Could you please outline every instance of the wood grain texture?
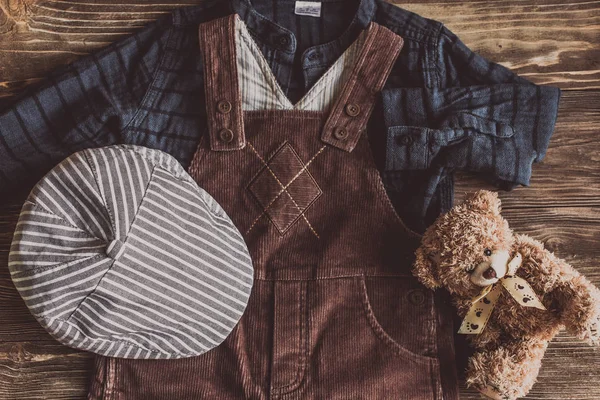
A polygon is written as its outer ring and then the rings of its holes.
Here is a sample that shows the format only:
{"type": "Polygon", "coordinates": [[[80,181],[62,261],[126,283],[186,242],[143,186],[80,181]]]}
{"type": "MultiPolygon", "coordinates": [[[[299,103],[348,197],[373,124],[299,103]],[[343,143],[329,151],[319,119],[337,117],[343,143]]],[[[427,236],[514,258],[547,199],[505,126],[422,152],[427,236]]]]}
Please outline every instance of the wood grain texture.
{"type": "Polygon", "coordinates": [[[49,338],[45,341],[36,343],[26,342],[8,342],[0,343],[0,399],[70,399],[85,398],[89,376],[93,358],[90,354],[71,350],[49,338]]]}
{"type": "Polygon", "coordinates": [[[600,7],[598,1],[529,0],[485,1],[441,1],[427,0],[416,2],[405,3],[401,1],[393,1],[398,5],[429,18],[441,21],[464,41],[471,49],[492,60],[500,60],[501,64],[521,75],[541,84],[553,84],[565,89],[600,89],[600,7]]]}
{"type": "MultiPolygon", "coordinates": [[[[518,0],[496,1],[454,1],[416,0],[412,2],[395,1],[397,5],[429,18],[441,21],[472,49],[491,60],[496,61],[537,83],[557,85],[563,89],[557,126],[544,161],[534,165],[530,186],[500,193],[504,214],[514,229],[542,241],[549,249],[600,285],[600,79],[600,1],[518,0]]],[[[0,0],[0,106],[9,103],[13,95],[38,82],[51,70],[125,36],[173,8],[197,3],[201,0],[181,0],[177,2],[148,2],[129,0],[127,4],[114,0],[41,1],[27,0],[0,0]]],[[[30,315],[11,282],[7,268],[8,249],[21,204],[26,195],[25,189],[2,201],[0,215],[0,399],[84,399],[92,356],[60,345],[49,336],[30,315]]],[[[589,347],[564,333],[550,344],[537,382],[527,399],[600,400],[600,349],[589,347]]],[[[479,177],[459,171],[456,176],[456,201],[460,201],[466,193],[481,188],[495,189],[479,177]]],[[[478,393],[462,388],[461,399],[480,399],[478,393]]]]}

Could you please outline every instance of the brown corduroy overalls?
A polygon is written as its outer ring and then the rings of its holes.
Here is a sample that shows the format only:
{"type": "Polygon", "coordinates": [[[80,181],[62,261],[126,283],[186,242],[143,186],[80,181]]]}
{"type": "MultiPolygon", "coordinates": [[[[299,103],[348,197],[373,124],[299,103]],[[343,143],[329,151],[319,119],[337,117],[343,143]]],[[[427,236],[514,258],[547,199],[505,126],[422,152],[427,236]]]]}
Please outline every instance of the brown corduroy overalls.
{"type": "Polygon", "coordinates": [[[244,317],[223,344],[199,357],[162,361],[99,358],[90,398],[114,399],[452,399],[457,395],[445,391],[442,361],[451,343],[437,338],[452,336],[439,331],[441,325],[432,293],[423,289],[410,274],[410,262],[420,237],[405,227],[386,195],[368,143],[366,127],[375,99],[403,45],[401,37],[372,21],[354,69],[329,113],[318,111],[280,110],[243,111],[238,84],[234,37],[234,15],[200,24],[200,46],[203,52],[209,134],[202,138],[189,171],[193,178],[221,204],[245,238],[253,260],[256,278],[244,317]]]}

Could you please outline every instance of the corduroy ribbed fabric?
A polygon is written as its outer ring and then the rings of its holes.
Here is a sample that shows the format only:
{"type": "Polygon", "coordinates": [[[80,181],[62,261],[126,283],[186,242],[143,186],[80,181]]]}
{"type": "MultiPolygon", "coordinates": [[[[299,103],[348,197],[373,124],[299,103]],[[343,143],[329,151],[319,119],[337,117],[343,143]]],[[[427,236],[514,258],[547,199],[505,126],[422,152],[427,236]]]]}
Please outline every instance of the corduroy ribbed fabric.
{"type": "Polygon", "coordinates": [[[418,283],[409,270],[421,237],[407,228],[393,208],[374,162],[365,127],[376,96],[401,48],[402,38],[372,22],[354,70],[330,112],[298,110],[242,111],[236,79],[223,79],[223,68],[228,68],[227,75],[236,76],[235,51],[231,42],[233,15],[200,25],[201,46],[205,55],[219,58],[218,62],[205,63],[206,82],[218,82],[225,86],[206,89],[220,96],[208,99],[212,133],[201,140],[189,170],[190,175],[218,201],[244,237],[254,263],[255,279],[249,303],[237,327],[221,345],[202,356],[179,360],[157,361],[98,358],[90,398],[100,399],[457,399],[451,344],[437,338],[449,336],[447,323],[438,312],[437,298],[418,283]],[[225,101],[232,106],[219,110],[218,102],[225,101]],[[221,136],[222,129],[232,130],[221,136]]]}

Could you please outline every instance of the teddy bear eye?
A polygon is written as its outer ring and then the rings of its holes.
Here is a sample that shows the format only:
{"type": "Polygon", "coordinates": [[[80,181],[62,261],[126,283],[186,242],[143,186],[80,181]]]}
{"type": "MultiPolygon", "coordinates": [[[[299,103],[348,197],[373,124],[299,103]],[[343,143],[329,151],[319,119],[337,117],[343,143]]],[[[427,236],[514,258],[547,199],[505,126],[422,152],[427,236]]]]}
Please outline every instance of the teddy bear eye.
{"type": "Polygon", "coordinates": [[[486,256],[491,256],[492,252],[490,249],[486,249],[485,248],[484,253],[486,256]]]}

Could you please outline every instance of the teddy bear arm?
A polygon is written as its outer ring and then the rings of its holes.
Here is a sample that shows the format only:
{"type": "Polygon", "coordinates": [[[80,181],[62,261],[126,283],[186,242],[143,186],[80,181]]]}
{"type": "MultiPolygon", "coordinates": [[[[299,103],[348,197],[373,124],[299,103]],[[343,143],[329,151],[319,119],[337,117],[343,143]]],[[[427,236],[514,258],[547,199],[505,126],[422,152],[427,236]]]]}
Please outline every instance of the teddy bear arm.
{"type": "Polygon", "coordinates": [[[485,327],[483,331],[471,339],[471,346],[475,349],[485,349],[490,350],[499,346],[499,342],[502,332],[498,325],[494,321],[490,321],[485,327]]]}
{"type": "Polygon", "coordinates": [[[560,321],[570,333],[593,344],[600,344],[600,290],[582,275],[577,275],[573,279],[559,282],[550,294],[553,299],[553,303],[557,305],[560,321]]]}
{"type": "Polygon", "coordinates": [[[547,306],[550,302],[552,307],[558,314],[560,323],[571,333],[594,344],[600,343],[600,333],[597,328],[600,323],[600,291],[595,286],[568,263],[547,250],[542,243],[528,236],[517,234],[515,238],[515,246],[524,259],[522,268],[529,270],[529,274],[535,275],[538,286],[547,288],[544,298],[550,297],[551,302],[544,301],[547,306]]]}

